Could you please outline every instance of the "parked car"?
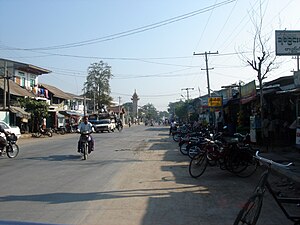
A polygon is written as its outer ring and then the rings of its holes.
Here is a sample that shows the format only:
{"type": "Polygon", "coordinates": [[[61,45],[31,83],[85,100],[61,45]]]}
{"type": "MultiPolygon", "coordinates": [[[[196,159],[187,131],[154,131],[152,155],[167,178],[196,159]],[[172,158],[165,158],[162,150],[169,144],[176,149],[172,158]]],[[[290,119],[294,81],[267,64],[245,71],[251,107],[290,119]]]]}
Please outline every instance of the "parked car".
{"type": "Polygon", "coordinates": [[[5,122],[4,121],[0,121],[0,125],[4,128],[5,131],[15,134],[17,137],[18,140],[21,136],[20,128],[17,126],[11,126],[5,122]]]}
{"type": "Polygon", "coordinates": [[[114,132],[115,128],[115,123],[114,123],[109,119],[102,119],[98,120],[90,121],[93,125],[95,132],[103,132],[105,131],[110,132],[114,132]]]}

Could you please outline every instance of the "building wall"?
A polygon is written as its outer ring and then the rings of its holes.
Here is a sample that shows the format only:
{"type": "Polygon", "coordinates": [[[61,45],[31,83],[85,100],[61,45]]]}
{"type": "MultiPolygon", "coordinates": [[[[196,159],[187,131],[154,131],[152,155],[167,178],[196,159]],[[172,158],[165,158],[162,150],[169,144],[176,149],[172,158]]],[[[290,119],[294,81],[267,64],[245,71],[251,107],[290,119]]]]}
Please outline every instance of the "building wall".
{"type": "Polygon", "coordinates": [[[29,73],[18,70],[15,70],[14,75],[15,76],[14,81],[16,83],[22,87],[25,87],[27,89],[32,90],[34,86],[38,84],[38,76],[34,74],[29,73]]]}

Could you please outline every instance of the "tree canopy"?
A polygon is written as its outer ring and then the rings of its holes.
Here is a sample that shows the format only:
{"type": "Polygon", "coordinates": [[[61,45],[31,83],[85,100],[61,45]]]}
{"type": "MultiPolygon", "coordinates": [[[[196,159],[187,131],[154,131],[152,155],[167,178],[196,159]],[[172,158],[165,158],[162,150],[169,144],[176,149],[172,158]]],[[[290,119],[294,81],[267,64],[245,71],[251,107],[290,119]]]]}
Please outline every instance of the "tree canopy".
{"type": "Polygon", "coordinates": [[[109,82],[113,75],[111,72],[111,67],[106,63],[102,61],[94,63],[92,63],[88,68],[88,74],[86,82],[84,84],[85,92],[85,96],[93,100],[90,105],[91,107],[96,109],[99,112],[103,109],[105,105],[110,105],[112,98],[110,95],[110,86],[109,82]]]}

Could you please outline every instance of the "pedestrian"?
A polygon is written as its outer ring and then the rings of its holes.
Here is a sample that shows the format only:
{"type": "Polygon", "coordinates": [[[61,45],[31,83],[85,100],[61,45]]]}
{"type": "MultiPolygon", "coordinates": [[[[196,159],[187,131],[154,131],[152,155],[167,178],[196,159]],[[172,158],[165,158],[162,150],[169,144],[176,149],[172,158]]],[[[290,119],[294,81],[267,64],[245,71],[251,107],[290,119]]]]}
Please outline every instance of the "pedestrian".
{"type": "Polygon", "coordinates": [[[270,134],[269,129],[270,131],[271,121],[268,115],[266,114],[263,120],[262,126],[263,130],[262,129],[263,135],[263,141],[266,147],[267,152],[269,150],[270,134]]]}
{"type": "Polygon", "coordinates": [[[218,132],[221,132],[223,129],[223,117],[221,112],[218,113],[217,124],[217,128],[218,132]]]}

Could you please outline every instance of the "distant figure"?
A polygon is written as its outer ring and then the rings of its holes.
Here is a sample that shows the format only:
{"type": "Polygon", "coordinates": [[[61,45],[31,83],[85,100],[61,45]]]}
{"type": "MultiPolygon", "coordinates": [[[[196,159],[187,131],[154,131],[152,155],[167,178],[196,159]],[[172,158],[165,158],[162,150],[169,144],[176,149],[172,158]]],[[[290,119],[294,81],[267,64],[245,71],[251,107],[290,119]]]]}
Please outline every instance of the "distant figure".
{"type": "Polygon", "coordinates": [[[221,112],[219,112],[217,120],[217,129],[219,132],[223,130],[223,117],[221,112]]]}
{"type": "Polygon", "coordinates": [[[170,135],[173,133],[171,132],[176,130],[176,122],[173,120],[172,120],[170,125],[169,134],[170,135]]]}
{"type": "Polygon", "coordinates": [[[44,116],[42,123],[42,129],[45,130],[46,128],[46,118],[44,116]]]}
{"type": "Polygon", "coordinates": [[[263,129],[263,142],[265,143],[267,151],[268,151],[270,142],[270,136],[269,131],[271,127],[271,119],[270,121],[269,116],[265,116],[265,119],[264,117],[262,125],[263,129]]]}

